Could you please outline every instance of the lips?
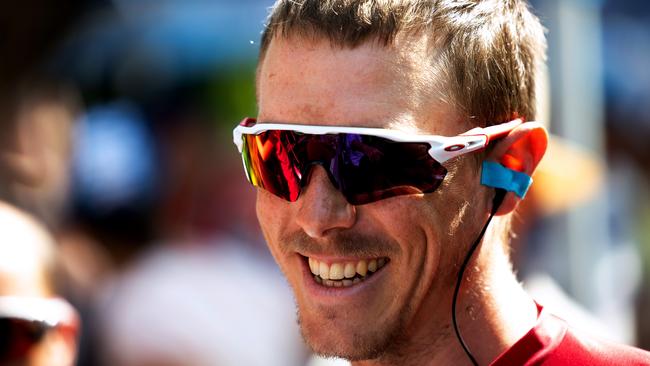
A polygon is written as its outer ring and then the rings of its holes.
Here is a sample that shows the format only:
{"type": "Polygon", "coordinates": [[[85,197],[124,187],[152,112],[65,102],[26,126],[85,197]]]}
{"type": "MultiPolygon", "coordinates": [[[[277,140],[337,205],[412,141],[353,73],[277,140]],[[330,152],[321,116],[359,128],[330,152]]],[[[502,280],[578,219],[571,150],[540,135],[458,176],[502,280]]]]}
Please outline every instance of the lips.
{"type": "Polygon", "coordinates": [[[319,284],[328,287],[350,287],[365,280],[388,263],[388,259],[384,257],[363,259],[353,261],[337,262],[325,262],[314,258],[308,257],[308,261],[309,267],[314,279],[319,284]]]}

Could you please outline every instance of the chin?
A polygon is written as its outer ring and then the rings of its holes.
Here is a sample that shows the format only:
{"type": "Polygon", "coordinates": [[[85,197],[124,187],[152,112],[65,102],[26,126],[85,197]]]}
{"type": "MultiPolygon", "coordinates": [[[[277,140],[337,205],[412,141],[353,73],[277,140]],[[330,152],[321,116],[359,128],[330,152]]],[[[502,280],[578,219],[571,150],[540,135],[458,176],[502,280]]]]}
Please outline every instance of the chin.
{"type": "Polygon", "coordinates": [[[396,319],[390,324],[380,324],[373,322],[367,322],[363,325],[353,325],[355,322],[339,314],[323,312],[315,317],[304,315],[299,310],[298,319],[303,338],[312,351],[320,356],[341,358],[351,361],[367,360],[379,358],[387,352],[389,348],[397,343],[403,333],[403,323],[401,318],[396,319]]]}

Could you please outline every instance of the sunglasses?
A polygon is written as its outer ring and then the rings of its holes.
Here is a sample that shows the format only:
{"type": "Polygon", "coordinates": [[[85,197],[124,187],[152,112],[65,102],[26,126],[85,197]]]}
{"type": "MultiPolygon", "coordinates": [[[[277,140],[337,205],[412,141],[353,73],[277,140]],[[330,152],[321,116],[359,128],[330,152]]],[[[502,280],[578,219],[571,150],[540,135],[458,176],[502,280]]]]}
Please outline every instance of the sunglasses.
{"type": "Polygon", "coordinates": [[[491,141],[505,136],[523,122],[519,119],[485,128],[476,128],[454,137],[411,134],[391,129],[268,123],[258,123],[252,118],[245,118],[233,131],[234,140],[242,157],[247,178],[254,185],[290,202],[297,200],[303,187],[307,184],[310,171],[316,164],[323,167],[332,183],[343,195],[350,204],[361,205],[396,196],[434,192],[442,183],[447,173],[443,163],[458,156],[484,149],[491,141]]]}
{"type": "Polygon", "coordinates": [[[79,320],[76,310],[65,300],[57,298],[43,298],[0,296],[0,364],[4,365],[12,362],[16,362],[27,359],[29,353],[45,336],[50,330],[55,329],[65,332],[76,332],[79,320]]]}

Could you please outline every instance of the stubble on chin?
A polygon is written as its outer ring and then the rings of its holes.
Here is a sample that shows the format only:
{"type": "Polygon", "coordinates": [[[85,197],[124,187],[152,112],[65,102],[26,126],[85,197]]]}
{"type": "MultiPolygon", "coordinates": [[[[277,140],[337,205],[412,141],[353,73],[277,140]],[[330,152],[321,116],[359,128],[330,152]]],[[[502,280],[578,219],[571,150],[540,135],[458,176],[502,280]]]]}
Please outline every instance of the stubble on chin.
{"type": "Polygon", "coordinates": [[[306,321],[303,317],[299,307],[296,306],[297,320],[303,339],[313,352],[322,357],[336,357],[352,361],[370,360],[388,357],[399,350],[406,341],[406,322],[405,315],[408,311],[401,312],[395,319],[391,319],[388,324],[380,324],[374,323],[366,325],[363,329],[359,329],[352,334],[347,334],[344,338],[335,330],[333,323],[340,315],[335,310],[327,309],[321,309],[319,316],[322,320],[318,323],[314,321],[306,321]]]}

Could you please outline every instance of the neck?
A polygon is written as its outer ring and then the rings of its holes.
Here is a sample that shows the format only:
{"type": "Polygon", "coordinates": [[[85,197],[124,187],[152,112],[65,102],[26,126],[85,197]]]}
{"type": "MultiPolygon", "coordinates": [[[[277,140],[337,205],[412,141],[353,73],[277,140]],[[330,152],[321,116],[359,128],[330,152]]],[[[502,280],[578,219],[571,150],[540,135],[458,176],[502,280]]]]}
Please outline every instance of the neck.
{"type": "MultiPolygon", "coordinates": [[[[494,235],[494,230],[489,230],[465,273],[459,296],[457,307],[457,318],[459,330],[473,356],[481,366],[489,364],[524,335],[535,325],[537,318],[537,310],[534,302],[519,284],[513,272],[500,238],[494,235]]],[[[390,351],[378,359],[353,362],[353,366],[390,365],[472,365],[456,337],[451,320],[451,301],[453,289],[434,289],[431,300],[418,312],[406,337],[393,347],[396,351],[390,351]]]]}

